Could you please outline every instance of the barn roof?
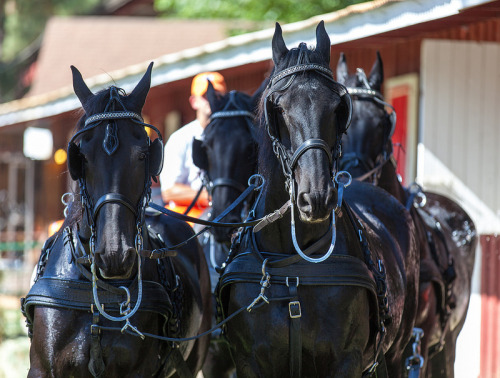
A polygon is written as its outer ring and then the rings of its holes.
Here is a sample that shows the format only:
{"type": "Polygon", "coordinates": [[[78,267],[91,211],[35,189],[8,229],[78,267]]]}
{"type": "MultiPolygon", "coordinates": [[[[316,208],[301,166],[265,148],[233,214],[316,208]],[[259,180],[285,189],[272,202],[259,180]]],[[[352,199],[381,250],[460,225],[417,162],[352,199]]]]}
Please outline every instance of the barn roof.
{"type": "MultiPolygon", "coordinates": [[[[401,38],[423,27],[435,27],[463,22],[471,17],[491,17],[492,12],[498,13],[500,1],[470,0],[373,0],[375,1],[350,6],[339,11],[314,17],[306,20],[281,26],[288,46],[294,46],[300,42],[315,43],[315,27],[320,20],[324,20],[333,45],[374,36],[381,36],[385,38],[401,38]],[[483,4],[480,10],[475,13],[468,8],[483,4]]],[[[271,41],[275,28],[271,28],[218,41],[162,55],[158,53],[153,71],[152,86],[156,86],[193,76],[201,71],[210,70],[220,70],[271,59],[271,41]]],[[[51,116],[79,108],[80,104],[69,85],[50,92],[0,105],[0,127],[51,116]]],[[[145,71],[151,58],[139,63],[130,65],[125,68],[107,72],[90,77],[86,72],[82,72],[88,84],[94,91],[110,85],[115,81],[119,81],[121,87],[129,92],[145,71]]]]}
{"type": "Polygon", "coordinates": [[[165,55],[227,38],[228,22],[205,20],[170,20],[141,17],[97,17],[55,17],[50,19],[45,29],[42,46],[37,63],[37,73],[32,86],[27,96],[41,95],[71,85],[70,65],[76,66],[87,78],[115,71],[165,55]]]}

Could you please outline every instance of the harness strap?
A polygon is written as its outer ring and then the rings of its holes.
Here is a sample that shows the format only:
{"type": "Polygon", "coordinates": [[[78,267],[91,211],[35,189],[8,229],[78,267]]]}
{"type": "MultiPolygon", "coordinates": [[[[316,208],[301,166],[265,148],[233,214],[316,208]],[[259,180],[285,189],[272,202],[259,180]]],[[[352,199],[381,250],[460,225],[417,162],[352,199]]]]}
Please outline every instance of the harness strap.
{"type": "Polygon", "coordinates": [[[197,193],[193,199],[190,204],[184,212],[184,213],[182,214],[187,215],[195,205],[205,186],[206,185],[201,185],[197,193]]]}
{"type": "Polygon", "coordinates": [[[194,378],[194,377],[182,355],[177,345],[173,345],[170,354],[169,358],[171,358],[174,366],[175,366],[176,374],[179,378],[194,378]]]}
{"type": "MultiPolygon", "coordinates": [[[[274,259],[267,262],[267,267],[280,268],[298,263],[304,259],[300,254],[288,255],[284,258],[282,254],[275,254],[274,259]]],[[[305,256],[309,256],[320,250],[327,243],[329,244],[331,240],[330,238],[331,227],[327,232],[310,246],[306,250],[302,251],[305,256]]],[[[249,236],[250,242],[252,245],[251,251],[263,262],[264,258],[257,248],[257,244],[255,239],[255,235],[252,231],[249,236]]]]}
{"type": "MultiPolygon", "coordinates": [[[[242,222],[228,223],[223,223],[218,221],[223,218],[243,201],[256,187],[256,186],[252,184],[228,207],[218,216],[212,221],[205,220],[184,215],[165,208],[150,201],[149,206],[165,215],[181,220],[211,227],[223,227],[234,228],[251,226],[255,226],[266,218],[266,216],[255,220],[242,222]]],[[[205,228],[202,232],[206,231],[205,228]]]]}
{"type": "Polygon", "coordinates": [[[286,281],[291,299],[288,305],[290,318],[289,335],[290,372],[290,378],[299,378],[303,375],[301,373],[302,367],[302,348],[301,325],[301,309],[298,294],[299,277],[296,277],[296,283],[289,282],[288,277],[286,281]]]}
{"type": "Polygon", "coordinates": [[[90,355],[88,366],[88,368],[93,377],[100,378],[104,376],[105,368],[100,340],[100,336],[101,332],[98,327],[100,318],[98,311],[93,311],[92,319],[91,332],[90,355]]]}
{"type": "Polygon", "coordinates": [[[257,233],[265,227],[283,217],[286,212],[287,212],[291,205],[291,201],[289,199],[281,208],[263,217],[259,223],[255,225],[253,229],[253,233],[257,233]]]}
{"type": "Polygon", "coordinates": [[[242,193],[246,190],[246,186],[237,181],[230,178],[218,178],[211,182],[210,189],[212,193],[216,187],[222,187],[220,186],[230,187],[242,193]]]}

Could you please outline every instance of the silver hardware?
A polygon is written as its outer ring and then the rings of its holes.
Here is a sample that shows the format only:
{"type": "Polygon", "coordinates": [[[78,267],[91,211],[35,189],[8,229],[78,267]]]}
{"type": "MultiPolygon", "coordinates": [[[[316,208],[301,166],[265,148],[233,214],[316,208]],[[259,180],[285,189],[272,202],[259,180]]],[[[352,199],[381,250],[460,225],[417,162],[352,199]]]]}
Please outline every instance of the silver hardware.
{"type": "Polygon", "coordinates": [[[423,367],[424,363],[424,359],[420,353],[421,340],[425,332],[420,328],[414,327],[412,334],[415,340],[412,344],[413,355],[407,358],[405,362],[407,370],[415,369],[419,370],[423,367]]]}
{"type": "Polygon", "coordinates": [[[73,193],[69,192],[62,194],[61,200],[62,204],[66,206],[65,207],[63,211],[64,217],[66,218],[68,214],[69,207],[74,200],[74,196],[73,193]]]}
{"type": "MultiPolygon", "coordinates": [[[[299,285],[299,277],[295,277],[296,280],[295,285],[297,288],[299,285]]],[[[290,287],[289,284],[289,277],[286,277],[286,286],[289,287],[290,287]]]]}
{"type": "Polygon", "coordinates": [[[262,265],[262,275],[263,275],[260,282],[261,288],[260,294],[255,298],[251,304],[247,307],[247,311],[249,311],[250,312],[255,305],[262,300],[267,303],[269,304],[269,300],[268,299],[265,295],[265,289],[270,286],[270,277],[269,273],[266,272],[265,269],[268,259],[265,259],[262,265]]]}
{"type": "Polygon", "coordinates": [[[299,301],[293,301],[289,302],[289,314],[290,318],[300,318],[301,316],[301,306],[299,301]],[[292,309],[293,306],[297,306],[297,308],[296,309],[292,309]]]}

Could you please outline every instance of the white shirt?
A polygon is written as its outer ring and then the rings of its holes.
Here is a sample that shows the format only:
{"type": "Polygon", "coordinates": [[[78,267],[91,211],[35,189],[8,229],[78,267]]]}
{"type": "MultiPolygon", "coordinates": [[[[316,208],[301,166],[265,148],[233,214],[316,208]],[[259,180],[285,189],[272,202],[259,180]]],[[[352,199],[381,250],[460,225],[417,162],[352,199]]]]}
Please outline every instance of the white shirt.
{"type": "Polygon", "coordinates": [[[165,146],[164,155],[164,164],[163,169],[160,175],[161,191],[171,188],[175,183],[190,185],[192,189],[197,190],[201,187],[200,170],[193,162],[192,155],[192,144],[193,138],[201,139],[204,129],[196,119],[182,127],[178,130],[171,134],[165,146]]]}

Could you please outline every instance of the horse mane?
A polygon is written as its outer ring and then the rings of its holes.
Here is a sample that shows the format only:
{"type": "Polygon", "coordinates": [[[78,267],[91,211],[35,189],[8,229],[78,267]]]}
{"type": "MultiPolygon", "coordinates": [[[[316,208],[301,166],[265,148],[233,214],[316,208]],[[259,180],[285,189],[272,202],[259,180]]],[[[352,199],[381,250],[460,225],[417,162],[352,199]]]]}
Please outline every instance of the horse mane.
{"type": "MultiPolygon", "coordinates": [[[[257,114],[258,136],[259,151],[258,164],[259,173],[263,175],[267,184],[270,178],[278,172],[282,171],[279,162],[274,153],[271,141],[268,135],[265,120],[266,103],[267,96],[271,88],[268,85],[263,92],[260,101],[257,114]]],[[[270,75],[270,79],[279,72],[294,65],[299,64],[299,60],[300,54],[305,52],[304,63],[316,63],[329,68],[329,64],[320,53],[311,48],[303,49],[297,47],[289,50],[278,66],[274,67],[270,75]]],[[[305,71],[301,73],[306,74],[305,71]]]]}

